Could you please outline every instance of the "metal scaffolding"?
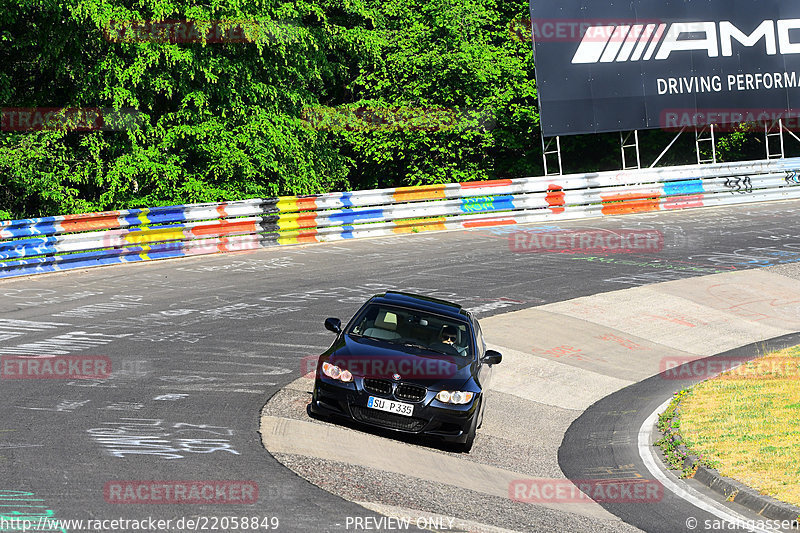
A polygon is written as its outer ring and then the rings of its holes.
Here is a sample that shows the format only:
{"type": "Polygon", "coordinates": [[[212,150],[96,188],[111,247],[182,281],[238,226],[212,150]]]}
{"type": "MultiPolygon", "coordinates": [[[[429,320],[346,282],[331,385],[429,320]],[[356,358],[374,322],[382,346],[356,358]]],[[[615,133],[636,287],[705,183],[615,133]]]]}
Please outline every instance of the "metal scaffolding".
{"type": "Polygon", "coordinates": [[[547,139],[542,135],[541,139],[542,145],[544,172],[545,176],[558,175],[563,175],[562,155],[561,154],[560,136],[552,137],[547,139]],[[558,166],[558,172],[549,172],[548,156],[552,156],[556,155],[558,166]]]}
{"type": "Polygon", "coordinates": [[[641,164],[638,129],[630,132],[620,132],[620,144],[622,163],[622,169],[624,170],[641,169],[641,164]],[[626,152],[631,150],[632,148],[635,156],[635,164],[628,164],[628,160],[626,152]],[[631,136],[634,139],[631,141],[631,136]]]}
{"type": "MultiPolygon", "coordinates": [[[[786,159],[785,133],[789,135],[800,143],[800,137],[787,128],[784,120],[780,119],[770,123],[764,123],[764,135],[767,160],[786,159]]],[[[694,129],[697,164],[713,164],[718,163],[716,145],[718,133],[718,127],[712,124],[708,126],[694,129]]],[[[619,133],[622,170],[634,170],[642,168],[639,133],[638,129],[619,133]]],[[[563,175],[563,166],[560,136],[546,138],[541,136],[544,175],[549,176],[563,175]]],[[[675,136],[648,168],[653,168],[663,159],[688,127],[683,127],[675,136]]]]}
{"type": "Polygon", "coordinates": [[[716,153],[716,146],[715,127],[712,123],[710,126],[705,126],[698,130],[695,130],[695,140],[697,159],[697,164],[714,164],[717,162],[716,153]],[[711,156],[704,156],[701,152],[701,144],[710,144],[711,156]]]}
{"type": "Polygon", "coordinates": [[[785,149],[783,133],[784,128],[782,119],[780,119],[771,123],[764,123],[765,135],[765,143],[767,159],[785,159],[785,149]],[[772,149],[775,143],[777,141],[777,150],[772,149]]]}

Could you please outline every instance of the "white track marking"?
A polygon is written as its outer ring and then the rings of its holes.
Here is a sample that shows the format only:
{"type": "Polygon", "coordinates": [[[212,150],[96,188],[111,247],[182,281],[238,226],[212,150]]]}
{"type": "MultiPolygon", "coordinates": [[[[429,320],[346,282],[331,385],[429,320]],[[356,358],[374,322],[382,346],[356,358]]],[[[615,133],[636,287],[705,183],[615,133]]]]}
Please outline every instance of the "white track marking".
{"type": "MultiPolygon", "coordinates": [[[[770,533],[780,530],[757,528],[746,525],[753,521],[715,502],[689,486],[682,487],[675,483],[664,474],[656,463],[650,442],[650,435],[659,413],[664,411],[672,400],[671,397],[657,408],[644,422],[640,428],[638,435],[638,446],[639,454],[648,470],[666,488],[675,494],[693,505],[710,513],[723,520],[757,533],[770,533]]],[[[704,531],[699,523],[696,530],[704,531]]]]}

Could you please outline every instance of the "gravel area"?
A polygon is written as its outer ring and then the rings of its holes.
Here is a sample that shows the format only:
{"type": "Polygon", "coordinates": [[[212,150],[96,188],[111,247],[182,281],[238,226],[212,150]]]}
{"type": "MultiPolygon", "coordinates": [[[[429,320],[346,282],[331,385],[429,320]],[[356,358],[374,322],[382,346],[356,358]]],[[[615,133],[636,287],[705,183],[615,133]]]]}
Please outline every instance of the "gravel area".
{"type": "Polygon", "coordinates": [[[601,521],[570,513],[513,501],[507,498],[493,497],[443,484],[437,484],[420,480],[416,478],[347,464],[294,455],[276,454],[276,459],[299,475],[325,490],[352,501],[366,501],[419,510],[523,532],[551,532],[590,533],[635,532],[639,530],[616,519],[601,521]]]}
{"type": "MultiPolygon", "coordinates": [[[[487,405],[483,426],[479,429],[472,451],[467,454],[451,451],[444,445],[436,441],[382,431],[341,421],[337,425],[354,427],[358,430],[404,442],[416,446],[422,446],[431,451],[486,465],[509,470],[533,477],[562,478],[563,474],[558,465],[557,451],[566,430],[579,413],[529,401],[511,395],[495,392],[487,405]]],[[[274,395],[264,408],[263,415],[300,420],[321,424],[330,423],[310,418],[305,409],[311,398],[308,393],[290,389],[283,389],[274,395]]]]}
{"type": "Polygon", "coordinates": [[[573,421],[580,415],[578,411],[563,409],[528,400],[515,396],[493,391],[487,404],[483,425],[478,431],[478,436],[470,456],[474,455],[476,460],[532,476],[547,477],[564,477],[558,465],[557,452],[566,431],[573,421]]]}
{"type": "Polygon", "coordinates": [[[310,393],[302,392],[291,389],[285,388],[277,392],[267,403],[262,410],[262,416],[267,416],[280,417],[298,420],[311,421],[315,421],[306,413],[306,406],[310,403],[311,397],[310,393]]]}
{"type": "Polygon", "coordinates": [[[765,268],[766,271],[773,273],[778,274],[794,279],[800,280],[800,263],[790,263],[788,264],[778,265],[765,268]]]}

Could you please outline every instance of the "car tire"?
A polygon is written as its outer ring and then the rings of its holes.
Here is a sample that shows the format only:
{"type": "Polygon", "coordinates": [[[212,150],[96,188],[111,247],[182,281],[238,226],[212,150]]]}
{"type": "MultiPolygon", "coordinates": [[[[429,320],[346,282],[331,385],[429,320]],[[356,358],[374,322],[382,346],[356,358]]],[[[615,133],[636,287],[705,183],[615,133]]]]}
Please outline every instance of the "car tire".
{"type": "Polygon", "coordinates": [[[479,417],[481,414],[482,401],[480,399],[477,407],[476,412],[467,434],[467,438],[465,442],[459,445],[459,450],[463,453],[467,453],[471,451],[473,445],[477,430],[479,417]]]}

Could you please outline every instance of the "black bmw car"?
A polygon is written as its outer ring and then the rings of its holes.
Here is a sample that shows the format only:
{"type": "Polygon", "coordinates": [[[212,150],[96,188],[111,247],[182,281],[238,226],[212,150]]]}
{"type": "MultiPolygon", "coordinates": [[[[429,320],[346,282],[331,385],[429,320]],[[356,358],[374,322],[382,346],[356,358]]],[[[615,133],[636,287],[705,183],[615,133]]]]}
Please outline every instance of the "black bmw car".
{"type": "Polygon", "coordinates": [[[319,357],[310,412],[320,417],[335,416],[346,417],[361,423],[397,431],[437,437],[459,445],[465,452],[470,450],[483,416],[487,386],[490,380],[493,365],[501,362],[502,354],[486,348],[478,321],[459,305],[433,298],[397,292],[388,292],[371,297],[343,329],[340,319],[328,318],[324,326],[338,335],[328,350],[319,357]]]}

